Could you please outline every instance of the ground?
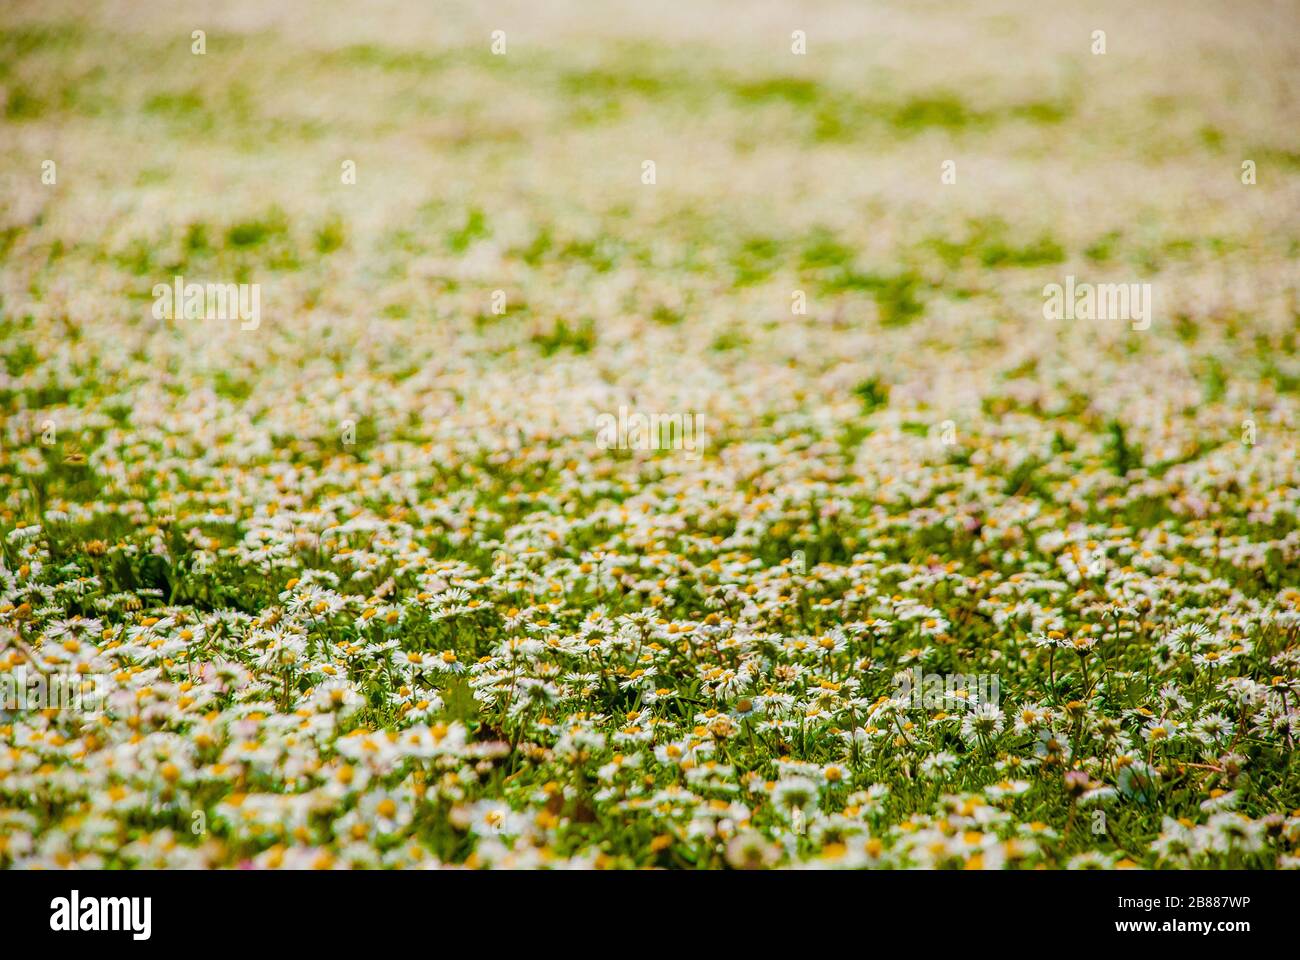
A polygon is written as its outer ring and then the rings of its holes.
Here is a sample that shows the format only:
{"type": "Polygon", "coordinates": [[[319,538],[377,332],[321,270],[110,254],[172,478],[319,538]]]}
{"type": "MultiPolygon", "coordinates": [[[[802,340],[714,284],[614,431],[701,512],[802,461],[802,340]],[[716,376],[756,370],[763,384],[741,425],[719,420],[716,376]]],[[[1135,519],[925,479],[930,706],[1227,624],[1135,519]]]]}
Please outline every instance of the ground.
{"type": "Polygon", "coordinates": [[[1297,469],[1300,159],[1296,9],[1281,3],[1040,3],[602,4],[50,3],[0,4],[0,354],[0,866],[1294,867],[1300,864],[1300,480],[1297,469]],[[228,302],[187,296],[188,284],[232,285],[228,302]]]}

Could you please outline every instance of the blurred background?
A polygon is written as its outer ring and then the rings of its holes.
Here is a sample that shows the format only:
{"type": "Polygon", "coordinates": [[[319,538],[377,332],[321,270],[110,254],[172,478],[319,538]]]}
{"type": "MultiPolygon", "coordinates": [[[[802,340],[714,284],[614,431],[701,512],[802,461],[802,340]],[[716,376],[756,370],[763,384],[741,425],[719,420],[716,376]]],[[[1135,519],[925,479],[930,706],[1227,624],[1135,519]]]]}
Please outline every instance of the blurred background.
{"type": "Polygon", "coordinates": [[[1284,2],[1188,3],[889,2],[491,3],[359,2],[85,3],[3,3],[1,41],[0,240],[10,407],[58,406],[66,423],[93,416],[73,395],[126,397],[141,417],[234,418],[254,449],[327,442],[351,416],[375,442],[398,437],[419,419],[419,440],[441,440],[443,427],[494,445],[503,434],[587,434],[595,412],[632,399],[661,410],[704,410],[742,437],[786,414],[837,419],[859,412],[854,386],[874,380],[893,398],[884,417],[972,420],[1003,408],[1122,416],[1166,455],[1201,428],[1231,433],[1249,409],[1286,424],[1298,372],[1294,356],[1300,143],[1297,138],[1297,6],[1284,2]],[[1152,330],[1137,336],[1124,324],[1047,324],[1042,317],[1043,287],[1065,278],[1154,282],[1159,314],[1152,330]],[[149,290],[179,274],[197,281],[261,283],[262,325],[154,322],[149,290]],[[57,184],[42,182],[45,161],[57,164],[57,184]],[[1242,162],[1256,164],[1256,183],[1242,183],[1242,162]],[[796,291],[806,295],[807,314],[791,313],[796,291]]]}

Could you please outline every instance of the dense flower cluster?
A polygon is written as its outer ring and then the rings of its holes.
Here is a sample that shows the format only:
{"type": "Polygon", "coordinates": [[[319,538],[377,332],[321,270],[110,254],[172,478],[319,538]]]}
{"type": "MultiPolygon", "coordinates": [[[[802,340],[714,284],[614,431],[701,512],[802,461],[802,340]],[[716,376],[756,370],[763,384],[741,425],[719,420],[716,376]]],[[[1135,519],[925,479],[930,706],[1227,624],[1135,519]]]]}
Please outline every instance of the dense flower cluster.
{"type": "MultiPolygon", "coordinates": [[[[755,34],[623,46],[537,32],[497,58],[469,11],[461,44],[432,52],[257,20],[214,21],[202,59],[188,51],[189,19],[174,13],[89,27],[53,20],[5,27],[6,190],[0,385],[0,867],[1300,867],[1300,441],[1300,369],[1296,365],[1296,158],[1276,95],[1241,78],[1286,59],[1285,37],[1256,34],[1249,64],[1202,60],[1199,72],[1088,53],[1088,29],[1066,42],[1091,79],[1048,81],[1060,48],[997,64],[958,51],[963,36],[930,36],[918,14],[890,14],[915,65],[865,94],[856,84],[855,20],[807,19],[821,47],[801,59],[755,34]],[[1154,323],[1045,320],[1041,289],[1070,275],[1152,282],[1154,323]],[[150,315],[150,289],[178,277],[261,286],[261,324],[150,315]],[[601,442],[597,424],[621,410],[692,418],[696,444],[601,442]],[[1202,86],[1255,91],[1208,128],[1202,86]],[[1239,182],[1239,146],[1257,151],[1259,184],[1239,182]],[[45,155],[58,161],[57,183],[39,182],[45,155]],[[958,157],[956,184],[939,180],[946,157],[958,157]],[[1123,138],[1149,130],[1148,155],[1123,138]]],[[[1151,32],[1192,48],[1231,26],[1189,19],[1151,32]]]]}

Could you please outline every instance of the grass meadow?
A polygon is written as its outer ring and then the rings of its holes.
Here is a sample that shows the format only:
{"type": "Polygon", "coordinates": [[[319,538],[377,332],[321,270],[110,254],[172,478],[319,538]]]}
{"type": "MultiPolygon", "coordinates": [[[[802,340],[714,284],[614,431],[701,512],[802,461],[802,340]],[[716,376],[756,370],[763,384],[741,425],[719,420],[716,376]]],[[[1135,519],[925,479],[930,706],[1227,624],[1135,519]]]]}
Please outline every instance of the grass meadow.
{"type": "Polygon", "coordinates": [[[1300,865],[1300,441],[1300,137],[1297,11],[1288,3],[950,2],[441,4],[2,2],[0,16],[0,868],[1294,868],[1300,865]]]}

